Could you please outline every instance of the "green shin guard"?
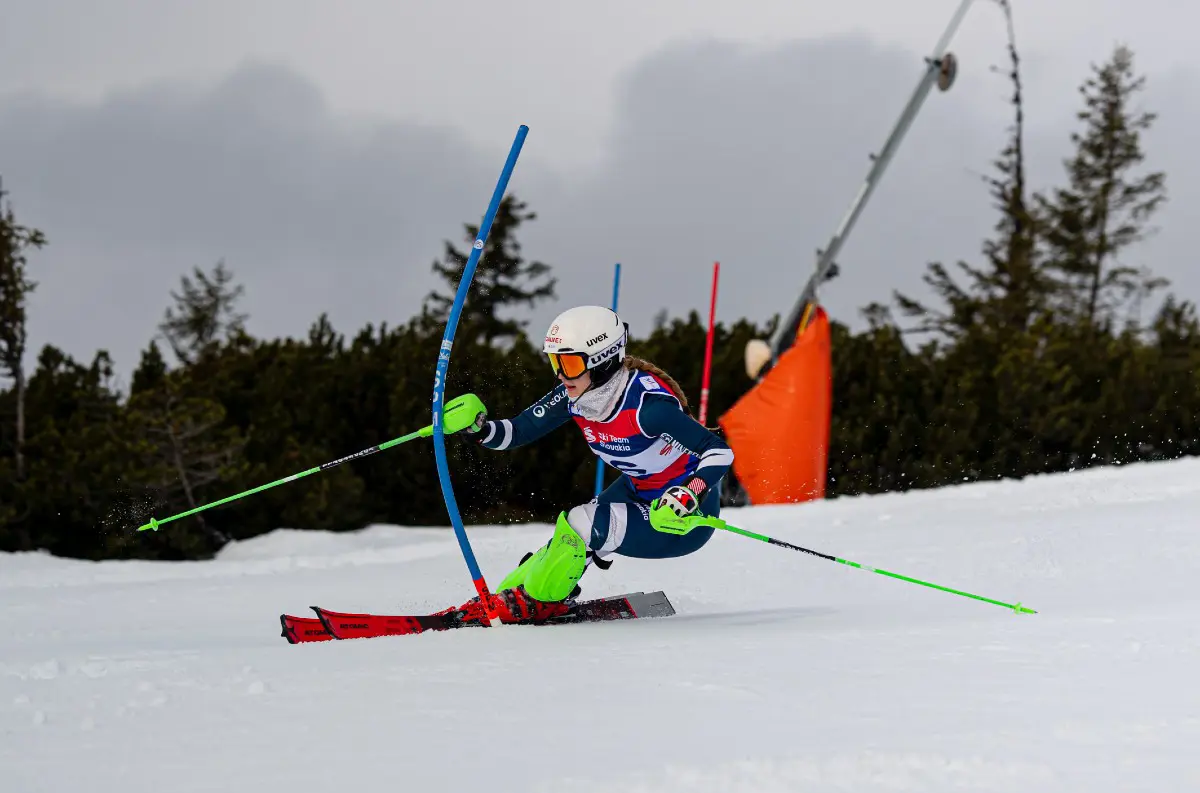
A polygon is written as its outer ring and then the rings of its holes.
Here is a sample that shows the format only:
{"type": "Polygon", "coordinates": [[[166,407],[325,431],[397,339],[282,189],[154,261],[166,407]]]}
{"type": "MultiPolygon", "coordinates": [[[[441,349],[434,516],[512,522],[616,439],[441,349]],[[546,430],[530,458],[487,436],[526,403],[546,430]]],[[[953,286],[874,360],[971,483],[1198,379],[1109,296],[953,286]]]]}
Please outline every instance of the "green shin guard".
{"type": "Polygon", "coordinates": [[[565,513],[559,513],[554,535],[550,542],[524,561],[501,582],[495,591],[500,592],[522,586],[530,597],[543,602],[558,602],[568,597],[585,570],[587,559],[587,549],[584,543],[567,522],[565,513]]]}

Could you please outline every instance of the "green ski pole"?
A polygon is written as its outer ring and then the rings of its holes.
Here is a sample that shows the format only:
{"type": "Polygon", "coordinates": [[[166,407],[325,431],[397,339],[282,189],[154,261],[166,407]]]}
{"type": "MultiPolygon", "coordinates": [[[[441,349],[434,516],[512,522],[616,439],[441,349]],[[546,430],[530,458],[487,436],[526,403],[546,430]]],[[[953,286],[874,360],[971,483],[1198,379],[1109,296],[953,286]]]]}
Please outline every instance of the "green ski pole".
{"type": "MultiPolygon", "coordinates": [[[[302,478],[375,453],[389,449],[420,437],[429,437],[433,435],[433,424],[416,431],[349,455],[251,489],[160,520],[151,518],[149,522],[139,527],[136,531],[157,530],[161,525],[187,517],[202,511],[226,504],[280,485],[295,481],[302,478]]],[[[445,434],[451,434],[471,425],[481,413],[487,413],[482,403],[474,394],[466,394],[447,402],[443,413],[445,434]]]]}
{"type": "Polygon", "coordinates": [[[965,592],[885,570],[871,567],[789,543],[731,525],[721,519],[702,515],[683,518],[678,518],[667,509],[659,529],[671,533],[684,534],[699,526],[708,526],[782,547],[808,554],[840,564],[957,595],[1001,606],[1018,613],[1034,614],[1038,612],[1023,606],[1020,602],[1013,604],[965,592]]]}

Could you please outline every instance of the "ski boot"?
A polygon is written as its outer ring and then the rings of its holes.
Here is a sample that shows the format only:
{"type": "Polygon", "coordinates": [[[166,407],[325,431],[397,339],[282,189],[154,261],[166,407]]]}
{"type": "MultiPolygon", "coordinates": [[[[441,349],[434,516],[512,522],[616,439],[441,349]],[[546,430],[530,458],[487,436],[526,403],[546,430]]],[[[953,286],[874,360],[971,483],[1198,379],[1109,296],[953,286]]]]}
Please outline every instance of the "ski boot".
{"type": "Polygon", "coordinates": [[[488,593],[490,609],[484,610],[478,595],[460,606],[449,608],[437,613],[437,616],[453,615],[457,625],[470,624],[484,624],[488,622],[487,610],[495,615],[502,623],[509,624],[527,622],[538,623],[569,612],[569,600],[550,602],[540,601],[528,595],[522,585],[496,593],[488,593]]]}
{"type": "Polygon", "coordinates": [[[578,582],[588,564],[589,552],[584,542],[567,521],[565,513],[559,513],[554,534],[548,543],[536,551],[525,554],[518,566],[503,579],[492,595],[491,607],[503,622],[541,622],[568,611],[568,602],[581,592],[578,582]]]}
{"type": "MultiPolygon", "coordinates": [[[[525,554],[517,567],[502,580],[494,593],[489,593],[491,610],[503,623],[542,622],[567,612],[571,601],[582,592],[578,582],[590,562],[606,570],[612,562],[604,562],[594,555],[567,521],[565,513],[560,513],[556,523],[555,533],[549,542],[536,551],[525,554]]],[[[465,619],[482,620],[487,618],[477,596],[459,608],[465,611],[465,619]]]]}

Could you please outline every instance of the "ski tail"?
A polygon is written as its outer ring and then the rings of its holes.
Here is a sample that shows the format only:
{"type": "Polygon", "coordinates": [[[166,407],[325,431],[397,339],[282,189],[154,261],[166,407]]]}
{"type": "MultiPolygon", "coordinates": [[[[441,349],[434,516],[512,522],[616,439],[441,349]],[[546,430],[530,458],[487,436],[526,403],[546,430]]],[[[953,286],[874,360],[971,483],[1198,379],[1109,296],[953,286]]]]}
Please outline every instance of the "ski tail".
{"type": "Polygon", "coordinates": [[[675,615],[675,609],[663,591],[658,591],[650,593],[637,592],[576,603],[563,615],[551,619],[542,624],[606,621],[611,620],[665,617],[675,615]]]}

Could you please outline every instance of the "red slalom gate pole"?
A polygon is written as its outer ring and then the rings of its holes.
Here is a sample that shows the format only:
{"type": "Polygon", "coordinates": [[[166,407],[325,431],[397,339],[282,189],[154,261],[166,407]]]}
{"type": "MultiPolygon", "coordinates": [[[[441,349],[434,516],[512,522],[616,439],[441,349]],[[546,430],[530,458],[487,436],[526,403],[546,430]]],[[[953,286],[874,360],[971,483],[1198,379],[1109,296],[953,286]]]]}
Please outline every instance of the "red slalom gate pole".
{"type": "Polygon", "coordinates": [[[714,262],[713,269],[713,277],[711,294],[709,322],[706,345],[699,411],[699,423],[704,424],[706,420],[709,392],[715,316],[719,273],[719,262],[714,262]]]}

